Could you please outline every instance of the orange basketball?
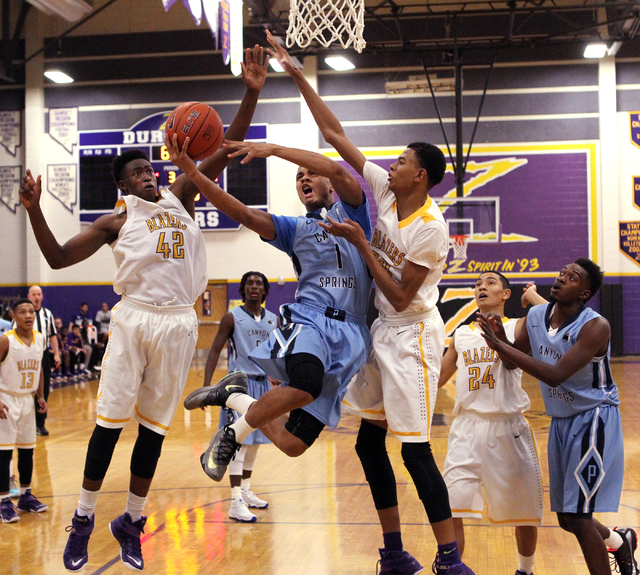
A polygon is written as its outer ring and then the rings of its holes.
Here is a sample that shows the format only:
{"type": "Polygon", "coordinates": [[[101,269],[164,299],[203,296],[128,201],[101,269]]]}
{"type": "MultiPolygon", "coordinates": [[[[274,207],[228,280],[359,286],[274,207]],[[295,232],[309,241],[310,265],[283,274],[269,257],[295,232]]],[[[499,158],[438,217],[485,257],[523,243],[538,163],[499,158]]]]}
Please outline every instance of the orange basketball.
{"type": "Polygon", "coordinates": [[[174,133],[178,133],[178,143],[181,148],[187,135],[190,139],[188,153],[193,160],[201,160],[213,154],[219,147],[222,142],[224,133],[222,122],[217,112],[211,107],[205,104],[196,102],[187,102],[176,107],[170,114],[165,126],[165,132],[171,139],[174,133]]]}

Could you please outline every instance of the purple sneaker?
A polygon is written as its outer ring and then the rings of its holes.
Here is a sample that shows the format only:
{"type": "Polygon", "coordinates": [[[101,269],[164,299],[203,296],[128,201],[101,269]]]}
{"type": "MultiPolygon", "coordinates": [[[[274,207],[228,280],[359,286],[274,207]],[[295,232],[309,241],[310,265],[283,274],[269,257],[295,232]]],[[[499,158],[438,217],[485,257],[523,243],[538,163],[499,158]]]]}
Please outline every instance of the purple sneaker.
{"type": "Polygon", "coordinates": [[[384,575],[416,575],[422,572],[423,568],[413,556],[406,551],[388,550],[384,549],[379,549],[381,559],[378,562],[377,574],[384,575]]]}
{"type": "Polygon", "coordinates": [[[19,521],[20,518],[16,512],[15,508],[8,495],[0,501],[0,517],[3,523],[11,523],[19,521]]]}
{"type": "Polygon", "coordinates": [[[24,494],[20,495],[17,505],[17,509],[20,511],[27,512],[41,513],[48,510],[48,506],[42,503],[31,493],[31,489],[27,489],[27,490],[24,494]]]}
{"type": "Polygon", "coordinates": [[[143,517],[139,520],[133,523],[129,513],[125,513],[109,523],[109,527],[112,534],[116,539],[120,545],[121,549],[120,555],[123,562],[126,566],[133,570],[142,571],[144,567],[144,563],[141,549],[140,536],[144,532],[144,528],[147,518],[143,517]]]}
{"type": "Polygon", "coordinates": [[[433,573],[437,575],[474,575],[474,573],[469,567],[462,563],[457,564],[453,565],[448,565],[442,564],[438,562],[438,556],[436,556],[436,559],[433,564],[432,569],[433,573]]]}
{"type": "Polygon", "coordinates": [[[67,571],[74,572],[79,571],[88,562],[88,554],[87,550],[89,539],[94,527],[94,514],[90,517],[86,516],[79,516],[76,511],[72,520],[72,525],[66,528],[66,531],[70,533],[63,556],[64,565],[67,571]]]}

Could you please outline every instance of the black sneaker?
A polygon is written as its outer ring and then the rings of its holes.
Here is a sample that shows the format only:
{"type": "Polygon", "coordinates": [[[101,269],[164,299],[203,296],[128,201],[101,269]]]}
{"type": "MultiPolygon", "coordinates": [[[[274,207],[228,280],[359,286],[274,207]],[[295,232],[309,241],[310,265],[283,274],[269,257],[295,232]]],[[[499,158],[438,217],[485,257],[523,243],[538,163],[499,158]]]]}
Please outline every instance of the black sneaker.
{"type": "Polygon", "coordinates": [[[212,439],[208,448],[201,456],[201,464],[206,474],[215,481],[219,482],[223,478],[229,463],[234,457],[241,445],[235,441],[235,431],[227,425],[219,429],[212,439]]]}
{"type": "Polygon", "coordinates": [[[635,559],[634,553],[637,547],[637,536],[635,531],[630,528],[616,528],[613,530],[622,537],[623,543],[619,549],[609,551],[615,560],[615,570],[624,575],[638,575],[638,565],[635,559]]]}
{"type": "Polygon", "coordinates": [[[226,402],[230,395],[234,393],[247,393],[248,386],[247,381],[247,375],[239,371],[235,371],[222,378],[218,383],[212,386],[205,386],[190,393],[184,401],[184,407],[188,410],[209,406],[215,406],[226,407],[226,402]]]}
{"type": "Polygon", "coordinates": [[[49,432],[45,427],[43,423],[42,425],[38,425],[36,428],[36,434],[39,436],[49,436],[49,432]]]}

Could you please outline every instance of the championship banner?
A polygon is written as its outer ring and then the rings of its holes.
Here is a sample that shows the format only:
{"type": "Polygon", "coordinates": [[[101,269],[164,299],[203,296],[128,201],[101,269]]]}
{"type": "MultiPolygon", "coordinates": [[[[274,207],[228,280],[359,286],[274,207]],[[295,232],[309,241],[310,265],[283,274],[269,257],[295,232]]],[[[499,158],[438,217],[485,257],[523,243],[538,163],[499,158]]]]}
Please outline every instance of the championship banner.
{"type": "Polygon", "coordinates": [[[17,208],[20,204],[19,193],[22,180],[22,166],[0,166],[0,202],[6,206],[11,211],[15,214],[17,208]]]}
{"type": "Polygon", "coordinates": [[[53,108],[49,110],[49,134],[52,138],[66,149],[69,153],[73,153],[73,146],[77,144],[78,120],[78,110],[75,106],[74,108],[53,108]]]}
{"type": "Polygon", "coordinates": [[[620,240],[620,249],[623,253],[637,264],[640,265],[640,221],[635,222],[619,222],[620,240]]]}
{"type": "Polygon", "coordinates": [[[631,140],[634,145],[640,147],[640,112],[630,112],[630,128],[631,140]]]}
{"type": "Polygon", "coordinates": [[[230,16],[231,9],[230,4],[230,0],[221,0],[220,5],[220,41],[223,59],[223,64],[228,65],[231,58],[231,39],[230,16]]]}
{"type": "Polygon", "coordinates": [[[633,202],[634,206],[640,209],[640,176],[633,176],[633,202]]]}
{"type": "Polygon", "coordinates": [[[66,165],[47,165],[47,189],[57,200],[61,202],[66,209],[73,213],[73,207],[77,202],[77,164],[70,164],[66,165]]]}
{"type": "Polygon", "coordinates": [[[15,157],[17,147],[19,147],[21,143],[21,111],[0,111],[0,143],[6,150],[10,154],[15,157]]]}

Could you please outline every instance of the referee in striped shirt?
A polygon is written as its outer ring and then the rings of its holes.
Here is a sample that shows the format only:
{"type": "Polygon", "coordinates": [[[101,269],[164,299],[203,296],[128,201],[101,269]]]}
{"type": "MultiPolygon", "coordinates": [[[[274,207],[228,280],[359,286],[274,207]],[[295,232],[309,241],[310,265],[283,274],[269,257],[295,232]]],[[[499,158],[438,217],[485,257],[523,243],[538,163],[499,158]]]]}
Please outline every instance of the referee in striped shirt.
{"type": "MultiPolygon", "coordinates": [[[[42,369],[44,377],[44,399],[48,400],[50,388],[50,383],[52,363],[59,369],[60,363],[60,352],[58,346],[57,333],[52,312],[48,309],[42,307],[43,293],[40,286],[35,285],[30,287],[28,294],[28,298],[33,304],[36,314],[36,320],[33,327],[45,336],[45,341],[48,341],[53,351],[53,358],[48,346],[45,346],[42,361],[42,369]]],[[[36,403],[36,429],[37,435],[44,436],[48,436],[49,432],[45,426],[46,413],[44,414],[38,412],[37,396],[33,396],[36,403]]]]}

